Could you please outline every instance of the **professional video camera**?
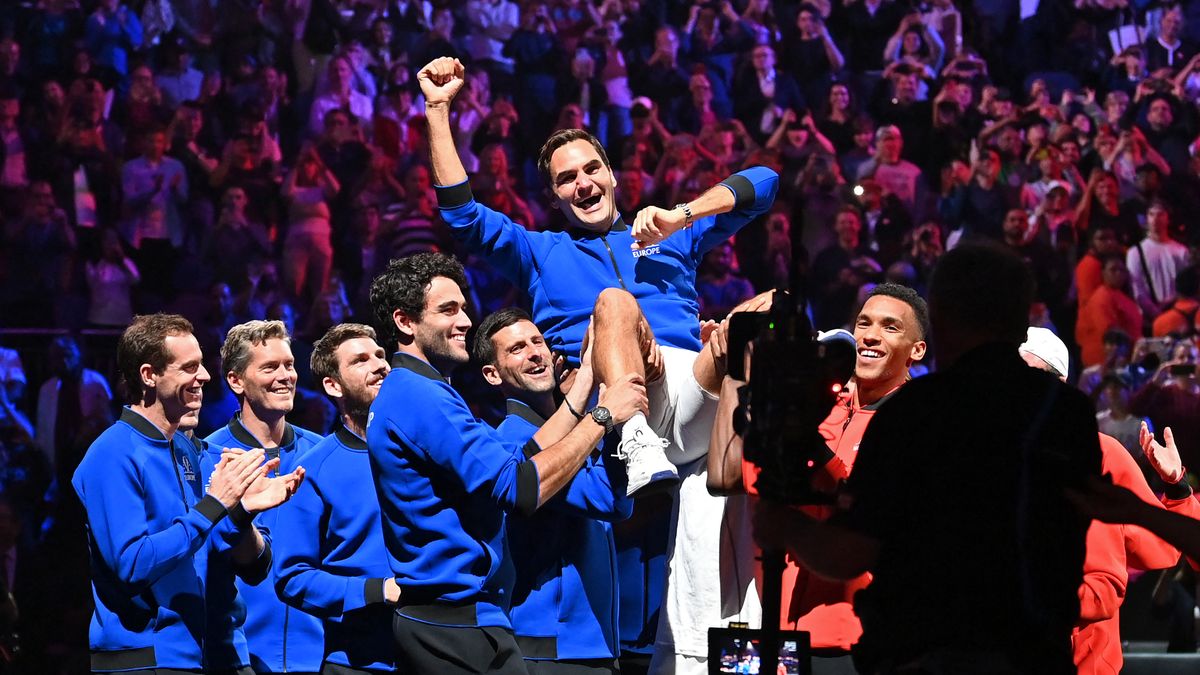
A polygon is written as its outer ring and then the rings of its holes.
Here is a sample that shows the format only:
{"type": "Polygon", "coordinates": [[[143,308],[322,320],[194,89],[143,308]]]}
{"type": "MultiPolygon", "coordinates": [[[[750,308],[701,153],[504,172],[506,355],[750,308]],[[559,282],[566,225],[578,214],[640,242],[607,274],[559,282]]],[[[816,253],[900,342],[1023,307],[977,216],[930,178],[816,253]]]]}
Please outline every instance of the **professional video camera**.
{"type": "Polygon", "coordinates": [[[748,347],[752,362],[748,382],[741,393],[741,403],[734,419],[734,430],[743,437],[744,457],[761,470],[754,489],[763,497],[780,503],[795,504],[820,504],[832,502],[833,495],[814,490],[812,478],[833,455],[817,427],[829,414],[845,384],[852,375],[856,356],[853,337],[842,330],[818,337],[808,318],[791,293],[776,291],[770,312],[733,314],[729,332],[729,372],[736,379],[746,380],[744,356],[748,347]]]}

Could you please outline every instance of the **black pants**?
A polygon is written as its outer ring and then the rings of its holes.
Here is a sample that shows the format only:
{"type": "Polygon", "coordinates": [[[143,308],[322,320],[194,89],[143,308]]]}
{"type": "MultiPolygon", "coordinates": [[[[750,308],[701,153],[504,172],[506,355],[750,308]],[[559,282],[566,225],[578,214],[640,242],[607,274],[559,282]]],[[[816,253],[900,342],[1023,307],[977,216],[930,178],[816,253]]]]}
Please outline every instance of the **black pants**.
{"type": "Polygon", "coordinates": [[[502,675],[529,675],[511,631],[496,627],[454,627],[433,625],[413,620],[397,613],[393,620],[393,633],[397,648],[397,670],[402,673],[414,673],[438,675],[473,675],[487,673],[502,675]]]}
{"type": "Polygon", "coordinates": [[[615,659],[590,659],[588,660],[528,660],[524,663],[530,675],[615,675],[621,672],[615,659]]]}

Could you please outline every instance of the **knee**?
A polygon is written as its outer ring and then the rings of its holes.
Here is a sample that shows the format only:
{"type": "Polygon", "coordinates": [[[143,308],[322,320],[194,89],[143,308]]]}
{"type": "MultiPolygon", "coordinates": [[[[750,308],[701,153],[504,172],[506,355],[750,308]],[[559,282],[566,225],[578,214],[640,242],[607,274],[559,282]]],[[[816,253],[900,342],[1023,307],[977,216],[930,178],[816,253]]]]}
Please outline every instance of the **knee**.
{"type": "Polygon", "coordinates": [[[640,309],[635,298],[627,291],[617,288],[605,288],[598,296],[594,306],[594,318],[599,321],[604,322],[627,320],[635,320],[640,314],[640,309]]]}

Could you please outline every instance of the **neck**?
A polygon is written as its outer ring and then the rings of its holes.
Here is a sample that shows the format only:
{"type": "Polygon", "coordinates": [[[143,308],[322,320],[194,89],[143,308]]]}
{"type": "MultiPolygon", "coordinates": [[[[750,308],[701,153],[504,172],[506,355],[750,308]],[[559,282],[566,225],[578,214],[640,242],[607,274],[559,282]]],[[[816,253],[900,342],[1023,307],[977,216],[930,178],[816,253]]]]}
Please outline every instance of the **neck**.
{"type": "Polygon", "coordinates": [[[285,432],[287,423],[284,415],[273,411],[260,413],[255,411],[252,405],[244,401],[240,411],[240,422],[245,429],[257,439],[273,447],[280,446],[285,432]]]}
{"type": "Polygon", "coordinates": [[[423,349],[415,343],[409,344],[399,344],[397,351],[416,357],[428,363],[432,366],[444,377],[456,368],[457,364],[453,362],[446,362],[426,355],[423,349]]]}
{"type": "Polygon", "coordinates": [[[177,420],[173,422],[168,419],[163,408],[159,402],[156,401],[152,402],[143,402],[131,405],[130,409],[144,417],[153,424],[163,433],[166,438],[170,439],[178,429],[179,422],[177,420]]]}
{"type": "Polygon", "coordinates": [[[874,404],[903,384],[907,380],[908,371],[906,367],[901,377],[897,378],[891,378],[875,382],[855,381],[854,398],[857,408],[874,404]]]}
{"type": "Polygon", "coordinates": [[[340,417],[343,425],[353,433],[363,439],[365,439],[366,433],[366,417],[359,415],[353,415],[343,412],[340,417]]]}
{"type": "Polygon", "coordinates": [[[554,413],[556,408],[552,391],[541,392],[519,391],[514,391],[510,390],[505,392],[508,397],[521,402],[528,406],[545,419],[549,419],[554,413]]]}

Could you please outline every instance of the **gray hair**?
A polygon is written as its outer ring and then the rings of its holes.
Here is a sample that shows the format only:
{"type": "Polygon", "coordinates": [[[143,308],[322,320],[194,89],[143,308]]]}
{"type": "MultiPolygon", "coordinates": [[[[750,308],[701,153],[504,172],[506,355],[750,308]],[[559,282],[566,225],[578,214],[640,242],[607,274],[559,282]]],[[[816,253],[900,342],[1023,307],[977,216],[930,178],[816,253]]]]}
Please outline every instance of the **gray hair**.
{"type": "Polygon", "coordinates": [[[252,345],[265,345],[269,339],[281,339],[290,345],[290,337],[283,321],[252,320],[235,326],[230,329],[221,348],[222,369],[224,374],[232,372],[240,375],[244,373],[250,362],[252,345]]]}

